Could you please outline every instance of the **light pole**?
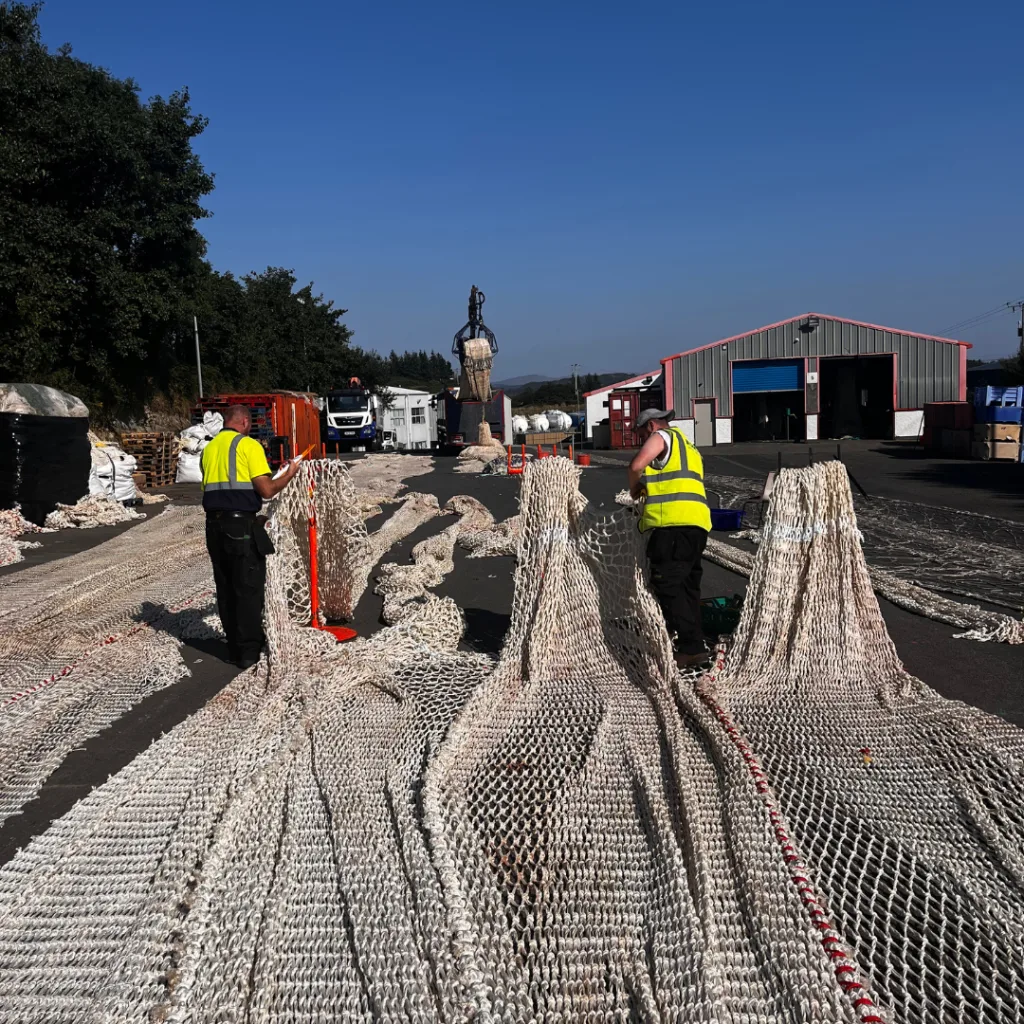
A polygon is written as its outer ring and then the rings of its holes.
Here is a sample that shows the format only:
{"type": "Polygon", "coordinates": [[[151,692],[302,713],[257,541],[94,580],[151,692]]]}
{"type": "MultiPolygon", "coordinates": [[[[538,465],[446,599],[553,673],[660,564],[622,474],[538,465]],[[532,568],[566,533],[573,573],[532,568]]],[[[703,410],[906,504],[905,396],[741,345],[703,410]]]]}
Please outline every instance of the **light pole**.
{"type": "Polygon", "coordinates": [[[194,333],[199,393],[200,400],[204,397],[202,376],[201,369],[199,337],[197,316],[194,315],[194,333]]]}

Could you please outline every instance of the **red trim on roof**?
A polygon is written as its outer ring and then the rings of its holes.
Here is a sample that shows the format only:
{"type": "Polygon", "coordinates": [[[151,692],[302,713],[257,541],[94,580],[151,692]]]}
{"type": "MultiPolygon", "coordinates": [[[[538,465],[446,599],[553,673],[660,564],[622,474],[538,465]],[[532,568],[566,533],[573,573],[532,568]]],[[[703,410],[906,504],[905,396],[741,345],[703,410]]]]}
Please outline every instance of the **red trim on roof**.
{"type": "Polygon", "coordinates": [[[965,348],[973,348],[972,344],[961,340],[935,336],[914,331],[909,331],[866,322],[852,320],[845,318],[812,312],[808,312],[803,314],[737,334],[729,337],[674,354],[662,360],[663,364],[672,359],[732,342],[748,336],[811,317],[839,322],[861,327],[946,343],[959,345],[965,348]]]}
{"type": "Polygon", "coordinates": [[[656,378],[661,374],[662,369],[640,374],[593,390],[588,392],[584,392],[583,397],[590,397],[590,396],[613,390],[622,385],[635,382],[649,376],[656,378]]]}

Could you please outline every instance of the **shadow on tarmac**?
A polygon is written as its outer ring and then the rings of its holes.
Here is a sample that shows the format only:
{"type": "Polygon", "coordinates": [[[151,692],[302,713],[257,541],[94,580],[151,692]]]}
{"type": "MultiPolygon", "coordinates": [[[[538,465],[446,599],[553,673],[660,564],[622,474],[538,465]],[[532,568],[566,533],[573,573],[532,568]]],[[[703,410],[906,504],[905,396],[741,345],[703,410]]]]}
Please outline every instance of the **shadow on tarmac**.
{"type": "Polygon", "coordinates": [[[511,621],[510,615],[479,608],[464,608],[463,612],[466,623],[466,631],[461,645],[480,653],[499,655],[503,646],[511,621]]]}

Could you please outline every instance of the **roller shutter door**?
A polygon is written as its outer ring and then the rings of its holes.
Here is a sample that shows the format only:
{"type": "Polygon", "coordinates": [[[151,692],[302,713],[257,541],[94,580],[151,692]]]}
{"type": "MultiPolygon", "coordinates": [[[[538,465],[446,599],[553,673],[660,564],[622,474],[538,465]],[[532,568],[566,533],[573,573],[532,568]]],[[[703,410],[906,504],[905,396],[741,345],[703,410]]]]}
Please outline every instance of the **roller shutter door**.
{"type": "Polygon", "coordinates": [[[734,393],[797,391],[803,390],[803,359],[773,360],[741,361],[732,363],[732,387],[734,393]]]}

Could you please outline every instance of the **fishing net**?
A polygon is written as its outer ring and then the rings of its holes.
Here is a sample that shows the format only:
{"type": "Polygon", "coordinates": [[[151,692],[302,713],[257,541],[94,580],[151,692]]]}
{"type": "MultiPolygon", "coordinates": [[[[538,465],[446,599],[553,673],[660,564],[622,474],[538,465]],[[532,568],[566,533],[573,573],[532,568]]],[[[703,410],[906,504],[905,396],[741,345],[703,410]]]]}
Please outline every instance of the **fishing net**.
{"type": "Polygon", "coordinates": [[[490,341],[485,338],[475,338],[464,341],[460,357],[461,368],[460,377],[460,400],[468,400],[486,402],[491,400],[491,390],[490,381],[493,358],[490,341]]]}
{"type": "Polygon", "coordinates": [[[140,700],[188,675],[177,640],[185,630],[202,628],[202,619],[211,613],[214,600],[210,566],[206,554],[201,509],[176,507],[120,536],[88,551],[0,578],[0,822],[18,810],[73,748],[103,729],[140,700]]]}
{"type": "Polygon", "coordinates": [[[143,518],[143,514],[111,498],[100,495],[87,495],[73,505],[57,503],[56,508],[46,516],[45,524],[48,529],[62,529],[71,528],[88,529],[143,518]]]}
{"type": "Polygon", "coordinates": [[[25,533],[50,532],[21,516],[20,507],[13,508],[0,510],[0,566],[15,564],[24,560],[23,550],[41,547],[39,542],[18,539],[25,533]]]}
{"type": "MultiPolygon", "coordinates": [[[[1019,730],[939,698],[903,671],[886,636],[866,574],[846,485],[831,468],[802,471],[784,484],[759,553],[735,648],[704,681],[676,673],[660,609],[644,583],[642,549],[631,510],[595,515],[578,492],[579,470],[554,457],[532,465],[523,477],[512,623],[499,661],[454,651],[461,632],[450,601],[419,601],[371,639],[341,645],[289,617],[290,561],[275,556],[268,567],[268,624],[272,654],[81,803],[0,871],[0,1018],[12,1021],[568,1021],[823,1022],[1015,1020],[1024,1013],[1016,964],[1021,937],[1019,730]]],[[[413,558],[424,590],[448,568],[451,538],[413,558]]],[[[460,501],[458,527],[488,523],[481,509],[460,501]]],[[[279,539],[291,529],[275,516],[271,529],[279,539]]]]}
{"type": "Polygon", "coordinates": [[[911,1022],[1020,1020],[1024,1011],[1024,979],[1018,957],[1024,930],[1024,807],[1019,779],[1024,762],[1024,732],[1001,720],[940,696],[906,673],[885,630],[859,543],[858,522],[843,466],[833,463],[782,473],[772,500],[738,628],[728,653],[700,688],[748,766],[805,905],[820,925],[823,946],[844,941],[870,976],[873,990],[893,1011],[893,1019],[911,1022]]]}
{"type": "MultiPolygon", "coordinates": [[[[877,496],[856,495],[855,506],[865,554],[871,568],[883,570],[898,579],[940,594],[945,593],[1019,611],[1024,610],[1024,524],[991,516],[877,496]]],[[[760,497],[762,483],[751,479],[713,474],[707,476],[707,488],[719,496],[723,507],[739,507],[760,497]]]]}
{"type": "Polygon", "coordinates": [[[465,447],[459,453],[455,467],[455,472],[464,473],[480,473],[488,466],[500,460],[505,460],[507,456],[506,450],[500,441],[492,436],[489,423],[484,421],[479,424],[476,444],[465,447]]]}

